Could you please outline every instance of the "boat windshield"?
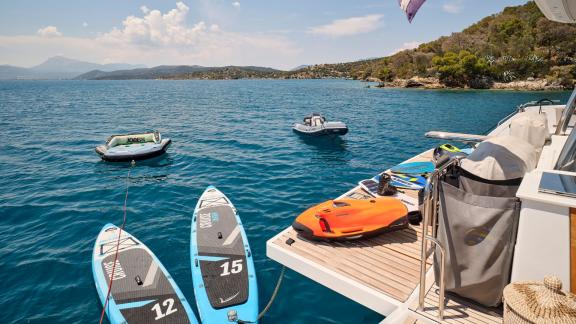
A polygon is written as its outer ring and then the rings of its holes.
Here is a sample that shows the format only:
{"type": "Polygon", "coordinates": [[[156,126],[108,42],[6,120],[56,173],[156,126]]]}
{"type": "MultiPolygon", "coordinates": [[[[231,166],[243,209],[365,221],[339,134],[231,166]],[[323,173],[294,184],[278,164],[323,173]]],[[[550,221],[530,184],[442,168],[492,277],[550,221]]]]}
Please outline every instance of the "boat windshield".
{"type": "Polygon", "coordinates": [[[576,131],[572,131],[569,136],[561,152],[555,167],[556,170],[567,171],[572,172],[576,172],[576,166],[575,162],[576,158],[576,131]]]}
{"type": "MultiPolygon", "coordinates": [[[[576,172],[576,166],[575,162],[576,156],[576,132],[573,127],[564,146],[560,154],[557,162],[555,168],[557,170],[576,172]]],[[[564,135],[570,123],[570,120],[574,118],[574,113],[576,110],[576,88],[572,94],[565,107],[561,118],[558,123],[555,135],[564,135]]]]}

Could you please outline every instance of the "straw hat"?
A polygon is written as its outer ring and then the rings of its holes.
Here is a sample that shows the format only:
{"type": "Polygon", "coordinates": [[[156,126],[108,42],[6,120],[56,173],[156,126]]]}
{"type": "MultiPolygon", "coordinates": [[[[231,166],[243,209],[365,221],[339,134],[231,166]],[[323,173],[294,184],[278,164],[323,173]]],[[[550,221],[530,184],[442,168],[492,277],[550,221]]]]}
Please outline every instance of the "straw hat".
{"type": "Polygon", "coordinates": [[[561,292],[562,282],[556,277],[549,276],[544,278],[544,283],[533,281],[518,282],[507,285],[503,292],[504,304],[504,323],[516,324],[517,323],[557,323],[561,324],[576,323],[576,296],[570,293],[561,292]]]}

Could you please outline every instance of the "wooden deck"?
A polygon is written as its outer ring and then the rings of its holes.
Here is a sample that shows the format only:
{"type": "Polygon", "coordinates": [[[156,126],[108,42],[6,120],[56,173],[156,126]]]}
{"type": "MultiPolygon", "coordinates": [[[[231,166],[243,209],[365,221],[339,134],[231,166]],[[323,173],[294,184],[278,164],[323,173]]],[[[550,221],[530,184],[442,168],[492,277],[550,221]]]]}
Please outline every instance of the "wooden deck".
{"type": "Polygon", "coordinates": [[[444,317],[441,322],[438,317],[438,286],[432,286],[429,290],[426,296],[424,309],[421,311],[417,310],[417,300],[410,307],[411,311],[430,320],[441,323],[470,323],[485,324],[502,323],[502,310],[495,308],[487,308],[461,298],[446,293],[445,304],[444,317]]]}
{"type": "Polygon", "coordinates": [[[420,257],[420,227],[411,227],[408,229],[382,235],[373,238],[356,241],[327,243],[323,242],[313,242],[297,237],[296,232],[291,228],[278,235],[271,244],[280,249],[287,250],[310,262],[314,262],[335,272],[343,275],[355,281],[360,285],[364,285],[389,296],[401,302],[406,301],[419,282],[420,257]],[[295,240],[291,245],[286,244],[289,239],[295,240]]]}
{"type": "MultiPolygon", "coordinates": [[[[383,234],[374,238],[343,242],[323,242],[309,241],[298,236],[290,226],[267,242],[267,253],[270,258],[338,292],[355,301],[384,315],[388,315],[408,299],[419,283],[421,236],[421,226],[411,226],[405,230],[383,234]]],[[[360,188],[356,187],[338,198],[369,199],[373,198],[360,188]]],[[[431,150],[409,159],[409,161],[430,161],[432,154],[431,150]]],[[[417,199],[417,191],[405,190],[405,194],[417,199]]]]}

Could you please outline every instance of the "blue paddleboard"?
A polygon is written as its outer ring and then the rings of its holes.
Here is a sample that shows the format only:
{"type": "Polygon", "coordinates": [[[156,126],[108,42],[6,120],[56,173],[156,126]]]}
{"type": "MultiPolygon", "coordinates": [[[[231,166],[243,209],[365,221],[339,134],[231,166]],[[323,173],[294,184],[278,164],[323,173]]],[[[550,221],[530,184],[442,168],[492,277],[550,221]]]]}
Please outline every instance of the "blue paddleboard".
{"type": "Polygon", "coordinates": [[[432,173],[435,169],[435,164],[431,162],[408,162],[406,163],[402,163],[395,166],[390,169],[391,172],[398,174],[400,173],[405,174],[412,174],[414,175],[419,174],[423,174],[432,173]]]}
{"type": "Polygon", "coordinates": [[[93,251],[92,262],[92,269],[96,287],[101,303],[105,304],[110,278],[113,278],[112,287],[106,309],[106,313],[111,323],[190,323],[197,324],[198,322],[189,304],[183,294],[167,271],[150,249],[141,242],[127,232],[122,231],[118,245],[119,228],[112,224],[108,224],[103,227],[96,240],[93,251]],[[117,246],[119,255],[114,263],[117,246]]]}
{"type": "Polygon", "coordinates": [[[249,244],[240,219],[235,208],[227,197],[213,186],[209,186],[201,196],[196,206],[192,220],[190,249],[191,257],[191,269],[197,305],[202,323],[226,323],[240,321],[256,323],[258,316],[258,291],[255,270],[249,244]]]}

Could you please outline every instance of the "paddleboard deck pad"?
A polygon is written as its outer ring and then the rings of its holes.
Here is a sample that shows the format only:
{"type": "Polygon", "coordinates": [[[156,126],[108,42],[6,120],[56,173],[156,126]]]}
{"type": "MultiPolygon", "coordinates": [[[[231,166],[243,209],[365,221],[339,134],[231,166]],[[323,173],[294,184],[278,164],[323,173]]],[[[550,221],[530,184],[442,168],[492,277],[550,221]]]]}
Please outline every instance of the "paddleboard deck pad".
{"type": "Polygon", "coordinates": [[[224,194],[214,187],[210,186],[205,191],[198,201],[192,221],[191,244],[191,266],[196,300],[202,323],[224,323],[235,319],[252,322],[257,322],[258,306],[257,286],[254,266],[248,242],[242,225],[236,210],[230,201],[224,194]]]}
{"type": "Polygon", "coordinates": [[[402,163],[395,166],[389,170],[393,173],[411,174],[415,175],[432,173],[435,169],[435,164],[431,162],[405,162],[407,163],[402,163]]]}
{"type": "Polygon", "coordinates": [[[199,323],[184,296],[172,278],[154,254],[141,242],[127,232],[122,231],[119,243],[116,265],[113,271],[116,250],[118,241],[119,228],[111,224],[107,224],[103,228],[97,238],[93,251],[92,266],[95,283],[102,305],[104,305],[111,276],[113,280],[112,287],[106,310],[110,323],[199,323]]]}

